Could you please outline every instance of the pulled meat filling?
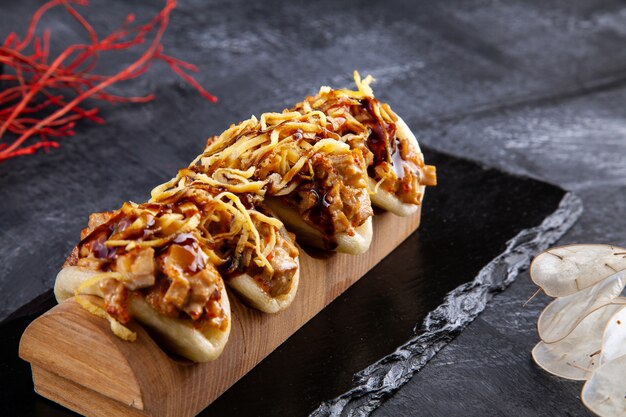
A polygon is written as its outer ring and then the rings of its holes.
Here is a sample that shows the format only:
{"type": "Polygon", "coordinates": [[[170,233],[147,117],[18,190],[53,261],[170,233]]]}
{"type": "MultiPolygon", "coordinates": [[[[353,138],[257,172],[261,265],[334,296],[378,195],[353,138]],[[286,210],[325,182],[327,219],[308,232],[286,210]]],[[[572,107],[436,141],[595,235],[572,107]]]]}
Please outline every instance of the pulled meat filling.
{"type": "Polygon", "coordinates": [[[362,152],[367,168],[367,173],[377,184],[377,188],[395,195],[401,202],[411,204],[421,204],[421,186],[437,184],[434,167],[425,165],[421,154],[408,139],[397,135],[397,124],[398,118],[386,103],[381,103],[367,91],[332,90],[324,87],[317,95],[308,97],[302,102],[297,104],[292,110],[302,112],[321,111],[329,118],[328,123],[331,129],[345,139],[352,149],[358,149],[362,152]]]}
{"type": "MultiPolygon", "coordinates": [[[[271,272],[266,266],[260,266],[253,261],[254,249],[249,246],[245,247],[241,253],[237,253],[233,244],[225,244],[223,256],[229,260],[220,267],[220,272],[227,279],[237,274],[245,273],[254,279],[270,297],[276,297],[287,293],[291,290],[293,279],[298,268],[297,259],[299,252],[294,243],[296,237],[283,228],[274,231],[274,243],[273,250],[268,254],[267,258],[272,268],[271,272]]],[[[254,222],[255,226],[264,239],[264,245],[268,244],[272,235],[271,226],[266,223],[254,222]]]]}
{"type": "MultiPolygon", "coordinates": [[[[104,299],[104,308],[109,315],[124,325],[131,319],[130,300],[136,296],[142,297],[155,310],[166,317],[190,319],[196,328],[208,326],[224,330],[228,323],[228,318],[220,305],[223,288],[222,272],[226,278],[241,273],[248,273],[272,297],[290,292],[297,267],[298,251],[293,242],[293,236],[288,234],[280,222],[256,205],[261,201],[257,193],[243,193],[238,196],[206,183],[211,180],[192,170],[181,170],[176,178],[153,195],[153,201],[140,205],[125,203],[119,211],[92,214],[88,227],[82,233],[82,240],[65,263],[112,274],[100,280],[99,287],[104,299]]],[[[223,174],[236,180],[239,174],[223,174]]]]}
{"type": "Polygon", "coordinates": [[[235,275],[244,273],[256,280],[264,291],[273,297],[288,293],[292,287],[293,277],[298,267],[296,260],[299,254],[298,250],[295,244],[295,236],[287,232],[280,222],[272,224],[260,216],[267,218],[273,218],[272,214],[263,207],[258,194],[246,193],[236,196],[250,216],[250,225],[258,234],[260,239],[258,247],[250,241],[250,234],[252,230],[242,230],[243,224],[234,211],[222,210],[212,210],[208,207],[203,208],[210,213],[203,222],[202,226],[213,239],[211,246],[221,261],[218,267],[219,272],[227,279],[235,275]],[[267,263],[260,262],[257,251],[260,248],[266,255],[267,263]],[[248,239],[242,242],[244,233],[248,239]]]}
{"type": "Polygon", "coordinates": [[[318,111],[308,112],[285,111],[281,113],[265,113],[260,120],[252,118],[230,128],[221,135],[208,139],[205,151],[192,165],[193,170],[212,176],[222,168],[235,169],[241,171],[254,170],[251,179],[263,182],[264,195],[278,197],[297,210],[305,222],[319,230],[330,241],[334,241],[334,235],[338,233],[354,234],[357,227],[373,214],[368,194],[366,165],[362,150],[350,148],[336,130],[338,121],[326,117],[318,111]]]}
{"type": "Polygon", "coordinates": [[[286,202],[296,208],[302,217],[309,223],[316,225],[322,229],[327,236],[345,232],[354,235],[354,228],[358,226],[373,215],[364,175],[364,163],[359,151],[352,151],[339,154],[315,154],[310,160],[313,173],[313,181],[305,182],[292,193],[296,195],[286,198],[286,202]]]}
{"type": "Polygon", "coordinates": [[[273,297],[288,293],[291,288],[294,276],[297,271],[298,267],[296,260],[298,256],[298,250],[294,243],[296,237],[282,228],[276,235],[276,241],[273,252],[268,255],[268,259],[273,269],[272,275],[265,267],[261,272],[256,272],[257,266],[252,262],[248,264],[246,272],[251,276],[273,297]]]}
{"type": "Polygon", "coordinates": [[[107,313],[122,323],[125,324],[129,322],[131,318],[129,303],[129,292],[126,286],[118,280],[110,278],[100,281],[99,286],[104,295],[104,306],[107,313]]]}
{"type": "Polygon", "coordinates": [[[183,316],[191,318],[200,327],[207,325],[223,329],[228,322],[220,305],[222,282],[220,275],[212,264],[207,261],[207,256],[194,233],[168,234],[172,230],[177,230],[189,220],[181,211],[180,206],[165,205],[150,203],[138,206],[126,203],[119,211],[91,214],[88,228],[82,232],[83,239],[68,260],[71,264],[97,271],[118,273],[116,277],[102,279],[98,284],[104,299],[104,307],[108,314],[123,324],[128,323],[131,318],[129,299],[134,296],[143,296],[150,306],[163,315],[176,318],[183,316]],[[124,244],[116,245],[120,240],[124,244]]]}
{"type": "Polygon", "coordinates": [[[404,203],[420,205],[421,197],[421,185],[435,185],[424,172],[425,165],[422,156],[406,137],[399,138],[396,133],[397,116],[390,110],[386,104],[381,104],[377,99],[368,97],[360,101],[359,105],[351,108],[357,119],[369,128],[369,133],[366,142],[368,148],[373,155],[373,162],[368,168],[369,176],[379,183],[379,187],[395,196],[404,203]]]}

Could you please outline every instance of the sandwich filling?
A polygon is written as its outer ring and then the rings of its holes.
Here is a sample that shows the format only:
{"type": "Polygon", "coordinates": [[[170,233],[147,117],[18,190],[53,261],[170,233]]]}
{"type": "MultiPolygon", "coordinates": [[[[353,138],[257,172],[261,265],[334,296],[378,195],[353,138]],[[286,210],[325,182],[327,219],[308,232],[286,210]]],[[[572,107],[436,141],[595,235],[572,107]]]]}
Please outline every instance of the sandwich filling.
{"type": "MultiPolygon", "coordinates": [[[[197,330],[204,330],[207,326],[222,330],[228,325],[228,316],[220,304],[225,279],[245,273],[254,279],[262,289],[273,297],[289,292],[297,267],[298,251],[291,237],[280,222],[254,203],[260,201],[257,193],[243,194],[243,199],[229,191],[215,188],[206,177],[187,170],[182,170],[177,177],[153,190],[151,202],[142,204],[126,203],[117,211],[91,214],[88,227],[81,234],[82,239],[66,262],[66,266],[74,266],[100,272],[77,288],[77,294],[101,294],[103,306],[91,305],[88,310],[102,308],[108,317],[118,323],[117,330],[132,319],[130,300],[134,297],[142,297],[157,313],[170,318],[189,320],[197,330]]],[[[131,331],[116,332],[121,336],[131,331]]]]}
{"type": "Polygon", "coordinates": [[[172,318],[189,318],[198,330],[208,326],[224,330],[228,322],[220,303],[223,286],[222,278],[211,262],[212,255],[204,243],[207,238],[197,226],[199,222],[199,212],[196,206],[188,202],[170,205],[151,203],[142,204],[126,203],[118,210],[112,212],[91,214],[88,228],[82,231],[82,239],[68,260],[69,265],[100,272],[77,289],[77,293],[93,293],[94,285],[102,296],[106,313],[122,324],[128,323],[132,317],[130,303],[132,297],[141,297],[160,314],[172,318]]]}
{"type": "Polygon", "coordinates": [[[226,168],[240,172],[249,172],[251,181],[262,183],[262,192],[265,197],[278,198],[283,203],[296,210],[305,222],[320,231],[328,246],[332,248],[335,234],[342,233],[354,235],[356,229],[373,215],[368,192],[366,166],[361,149],[352,149],[334,132],[325,115],[318,111],[303,113],[286,111],[282,113],[264,113],[259,120],[254,117],[230,128],[220,135],[209,139],[204,152],[190,166],[190,170],[215,178],[217,172],[226,168]]]}
{"type": "Polygon", "coordinates": [[[291,289],[294,276],[298,268],[297,259],[300,253],[294,243],[295,237],[262,204],[264,192],[260,184],[250,181],[250,172],[222,169],[212,177],[184,168],[170,181],[154,189],[152,193],[152,201],[156,201],[169,203],[182,200],[195,202],[200,208],[202,214],[199,229],[210,238],[205,244],[214,257],[213,263],[226,281],[233,277],[245,274],[253,278],[263,291],[273,298],[288,293],[291,289]],[[214,177],[220,177],[220,187],[216,186],[214,177]]]}
{"type": "Polygon", "coordinates": [[[323,86],[317,95],[308,97],[302,102],[297,104],[293,110],[303,112],[321,111],[327,117],[332,128],[351,148],[360,150],[364,158],[368,174],[376,183],[375,191],[381,189],[396,196],[402,203],[419,205],[422,200],[422,187],[436,185],[436,172],[434,166],[425,165],[423,156],[417,146],[407,137],[399,132],[398,117],[386,103],[382,103],[374,97],[370,84],[373,79],[369,76],[363,80],[355,72],[356,91],[344,89],[331,89],[323,86]]]}

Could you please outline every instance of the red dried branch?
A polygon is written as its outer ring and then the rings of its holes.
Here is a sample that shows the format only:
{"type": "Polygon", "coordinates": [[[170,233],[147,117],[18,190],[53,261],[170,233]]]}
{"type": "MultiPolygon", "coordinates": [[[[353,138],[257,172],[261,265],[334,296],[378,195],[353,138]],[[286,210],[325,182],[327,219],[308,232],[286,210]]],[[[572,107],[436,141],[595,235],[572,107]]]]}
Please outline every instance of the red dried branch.
{"type": "Polygon", "coordinates": [[[117,82],[136,78],[147,72],[155,61],[163,61],[179,76],[197,90],[203,97],[212,102],[216,102],[216,97],[209,93],[186,71],[197,72],[196,66],[163,53],[162,38],[167,27],[170,15],[176,4],[176,0],[167,0],[162,10],[145,24],[134,26],[135,16],[130,13],[118,28],[102,38],[73,5],[88,6],[87,0],[50,0],[39,8],[32,17],[23,40],[15,33],[10,33],[0,47],[0,62],[5,68],[5,73],[0,75],[0,80],[3,88],[0,92],[0,161],[13,157],[32,154],[41,149],[58,148],[59,142],[49,139],[73,136],[76,123],[86,119],[102,125],[106,121],[98,115],[99,108],[85,109],[79,105],[87,99],[112,103],[143,103],[155,99],[153,94],[136,97],[124,97],[104,91],[117,82]],[[43,15],[49,10],[60,5],[72,16],[88,34],[89,43],[70,45],[50,62],[50,30],[44,30],[42,36],[36,36],[36,29],[43,15]],[[126,50],[144,44],[149,39],[147,46],[136,59],[116,74],[106,75],[94,73],[101,52],[126,50]],[[8,135],[17,135],[13,140],[8,139],[8,135]],[[39,141],[32,143],[31,139],[37,137],[39,141]]]}

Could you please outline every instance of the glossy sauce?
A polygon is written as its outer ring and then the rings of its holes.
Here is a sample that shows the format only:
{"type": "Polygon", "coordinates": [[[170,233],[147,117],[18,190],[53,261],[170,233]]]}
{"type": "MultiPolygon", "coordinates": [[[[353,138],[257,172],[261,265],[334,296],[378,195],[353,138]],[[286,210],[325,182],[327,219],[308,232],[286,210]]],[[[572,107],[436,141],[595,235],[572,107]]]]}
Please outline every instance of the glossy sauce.
{"type": "Polygon", "coordinates": [[[399,146],[400,144],[398,140],[395,140],[396,144],[395,149],[391,156],[392,164],[391,164],[393,168],[397,178],[400,179],[404,178],[405,173],[404,170],[404,161],[400,154],[399,146]]]}
{"type": "Polygon", "coordinates": [[[403,162],[399,150],[399,143],[396,137],[396,126],[392,123],[388,124],[383,122],[384,124],[379,123],[373,109],[373,99],[367,99],[361,100],[361,104],[368,113],[372,121],[365,123],[370,131],[367,141],[367,146],[373,155],[373,164],[368,167],[368,173],[370,177],[376,178],[375,173],[375,168],[384,162],[389,163],[393,168],[397,178],[404,178],[403,162]]]}
{"type": "Polygon", "coordinates": [[[336,232],[329,212],[329,207],[330,205],[326,199],[327,194],[321,195],[316,189],[310,189],[309,192],[313,193],[316,202],[314,206],[310,208],[307,214],[310,219],[314,224],[318,225],[325,235],[332,235],[336,232]]]}

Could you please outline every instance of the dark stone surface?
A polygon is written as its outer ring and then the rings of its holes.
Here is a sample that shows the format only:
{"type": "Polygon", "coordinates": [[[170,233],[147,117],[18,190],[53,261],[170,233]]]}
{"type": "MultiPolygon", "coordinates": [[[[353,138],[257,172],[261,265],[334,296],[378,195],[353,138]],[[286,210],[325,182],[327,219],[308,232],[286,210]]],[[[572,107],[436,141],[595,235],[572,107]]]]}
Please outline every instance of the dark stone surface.
{"type": "MultiPolygon", "coordinates": [[[[106,127],[82,125],[76,137],[66,142],[60,150],[42,157],[16,159],[0,166],[0,261],[0,319],[50,287],[60,263],[86,221],[86,213],[116,207],[123,199],[143,200],[152,186],[169,177],[202,148],[203,138],[250,114],[280,109],[314,91],[319,84],[348,85],[353,68],[378,77],[374,90],[419,131],[420,141],[431,148],[480,161],[499,168],[556,183],[582,197],[586,209],[580,221],[562,241],[626,244],[626,108],[623,104],[626,97],[626,6],[621,1],[547,1],[375,2],[208,2],[199,0],[180,2],[165,43],[172,53],[201,65],[200,81],[221,98],[218,105],[207,104],[160,67],[149,76],[129,87],[132,93],[155,89],[159,101],[143,106],[123,106],[105,109],[106,127]]],[[[495,298],[485,312],[376,413],[380,415],[587,415],[576,396],[581,385],[549,377],[531,365],[528,352],[537,339],[533,324],[547,299],[536,299],[524,309],[520,306],[535,290],[524,275],[511,288],[495,298]]],[[[13,29],[22,29],[38,2],[3,2],[0,12],[0,38],[13,29]]],[[[109,28],[129,11],[149,6],[115,2],[94,2],[89,14],[101,29],[109,28]]],[[[57,13],[44,21],[65,39],[74,39],[75,26],[62,24],[57,13]]],[[[543,205],[540,196],[532,195],[529,204],[543,205]]],[[[478,200],[487,184],[476,184],[478,200]]]]}

